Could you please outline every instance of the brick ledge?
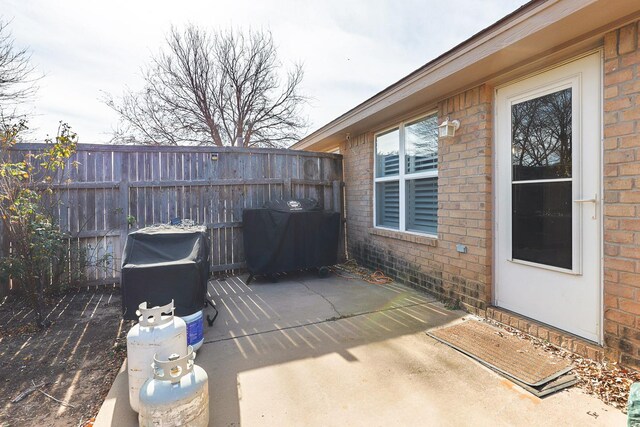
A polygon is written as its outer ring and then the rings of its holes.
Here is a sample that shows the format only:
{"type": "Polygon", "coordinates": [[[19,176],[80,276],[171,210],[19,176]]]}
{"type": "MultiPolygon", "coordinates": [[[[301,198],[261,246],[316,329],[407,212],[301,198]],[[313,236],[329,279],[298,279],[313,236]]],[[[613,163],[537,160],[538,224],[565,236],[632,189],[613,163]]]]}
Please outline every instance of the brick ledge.
{"type": "Polygon", "coordinates": [[[391,238],[404,241],[420,244],[428,246],[437,247],[438,239],[434,237],[422,236],[403,232],[380,229],[372,227],[368,230],[370,234],[388,238],[391,238]]]}

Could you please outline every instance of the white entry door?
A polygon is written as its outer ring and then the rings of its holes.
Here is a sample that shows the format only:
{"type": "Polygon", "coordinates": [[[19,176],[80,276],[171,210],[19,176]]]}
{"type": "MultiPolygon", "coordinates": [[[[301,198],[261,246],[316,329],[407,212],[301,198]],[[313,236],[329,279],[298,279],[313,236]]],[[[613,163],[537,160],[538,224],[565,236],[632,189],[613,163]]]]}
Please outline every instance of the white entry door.
{"type": "Polygon", "coordinates": [[[600,54],[596,53],[498,89],[496,95],[496,189],[495,305],[596,342],[601,342],[601,123],[601,63],[600,54]]]}

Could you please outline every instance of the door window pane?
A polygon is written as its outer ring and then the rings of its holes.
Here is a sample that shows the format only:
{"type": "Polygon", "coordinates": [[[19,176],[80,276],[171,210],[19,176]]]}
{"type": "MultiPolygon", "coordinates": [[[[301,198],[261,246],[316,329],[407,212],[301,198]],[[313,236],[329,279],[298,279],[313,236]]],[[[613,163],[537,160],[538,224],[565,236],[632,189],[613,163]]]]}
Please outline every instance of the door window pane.
{"type": "Polygon", "coordinates": [[[380,182],[376,183],[376,225],[397,229],[399,228],[399,181],[389,181],[387,182],[380,182]]]}
{"type": "Polygon", "coordinates": [[[406,183],[406,229],[410,231],[423,232],[431,234],[437,234],[437,214],[438,204],[437,206],[438,183],[437,178],[429,178],[425,179],[420,179],[408,180],[406,183]]]}
{"type": "Polygon", "coordinates": [[[572,181],[561,182],[512,184],[512,258],[567,269],[572,269],[572,181]]]}
{"type": "Polygon", "coordinates": [[[516,104],[511,107],[512,154],[513,180],[517,181],[562,178],[571,178],[572,134],[572,90],[569,88],[516,104]]]}
{"type": "Polygon", "coordinates": [[[376,177],[393,176],[399,174],[399,129],[395,129],[384,134],[377,136],[376,141],[376,177]]]}
{"type": "Polygon", "coordinates": [[[407,174],[437,169],[438,155],[438,130],[437,115],[435,114],[410,124],[405,127],[405,148],[406,172],[407,174]]]}

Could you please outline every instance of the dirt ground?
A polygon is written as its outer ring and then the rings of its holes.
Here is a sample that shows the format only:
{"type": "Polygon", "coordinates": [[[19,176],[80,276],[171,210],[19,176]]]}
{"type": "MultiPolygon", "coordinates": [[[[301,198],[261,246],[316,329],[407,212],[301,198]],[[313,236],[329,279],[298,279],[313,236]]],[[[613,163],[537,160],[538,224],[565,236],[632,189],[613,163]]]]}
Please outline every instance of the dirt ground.
{"type": "Polygon", "coordinates": [[[120,289],[110,287],[75,291],[49,301],[48,319],[53,323],[47,330],[39,331],[33,324],[32,312],[22,302],[9,299],[0,303],[0,426],[85,426],[96,415],[126,355],[126,334],[130,325],[122,320],[120,314],[120,289]],[[12,403],[14,399],[34,385],[45,384],[18,402],[12,403]]]}

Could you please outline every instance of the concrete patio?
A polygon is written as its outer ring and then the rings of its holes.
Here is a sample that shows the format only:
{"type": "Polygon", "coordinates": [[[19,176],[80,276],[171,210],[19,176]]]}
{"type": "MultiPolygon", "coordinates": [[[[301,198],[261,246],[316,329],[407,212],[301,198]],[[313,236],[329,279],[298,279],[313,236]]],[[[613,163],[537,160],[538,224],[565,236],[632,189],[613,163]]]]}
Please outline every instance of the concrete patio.
{"type": "MultiPolygon", "coordinates": [[[[626,425],[626,416],[576,388],[539,399],[465,356],[427,336],[425,330],[461,320],[465,313],[446,309],[429,296],[397,284],[379,285],[333,276],[322,280],[310,275],[292,275],[278,283],[256,281],[247,286],[242,276],[210,282],[210,292],[221,313],[212,328],[205,327],[205,341],[195,361],[209,374],[210,426],[264,425],[273,426],[384,425],[477,426],[550,425],[626,425]]],[[[95,426],[137,426],[137,415],[129,408],[126,371],[120,371],[98,415],[95,426]]]]}

